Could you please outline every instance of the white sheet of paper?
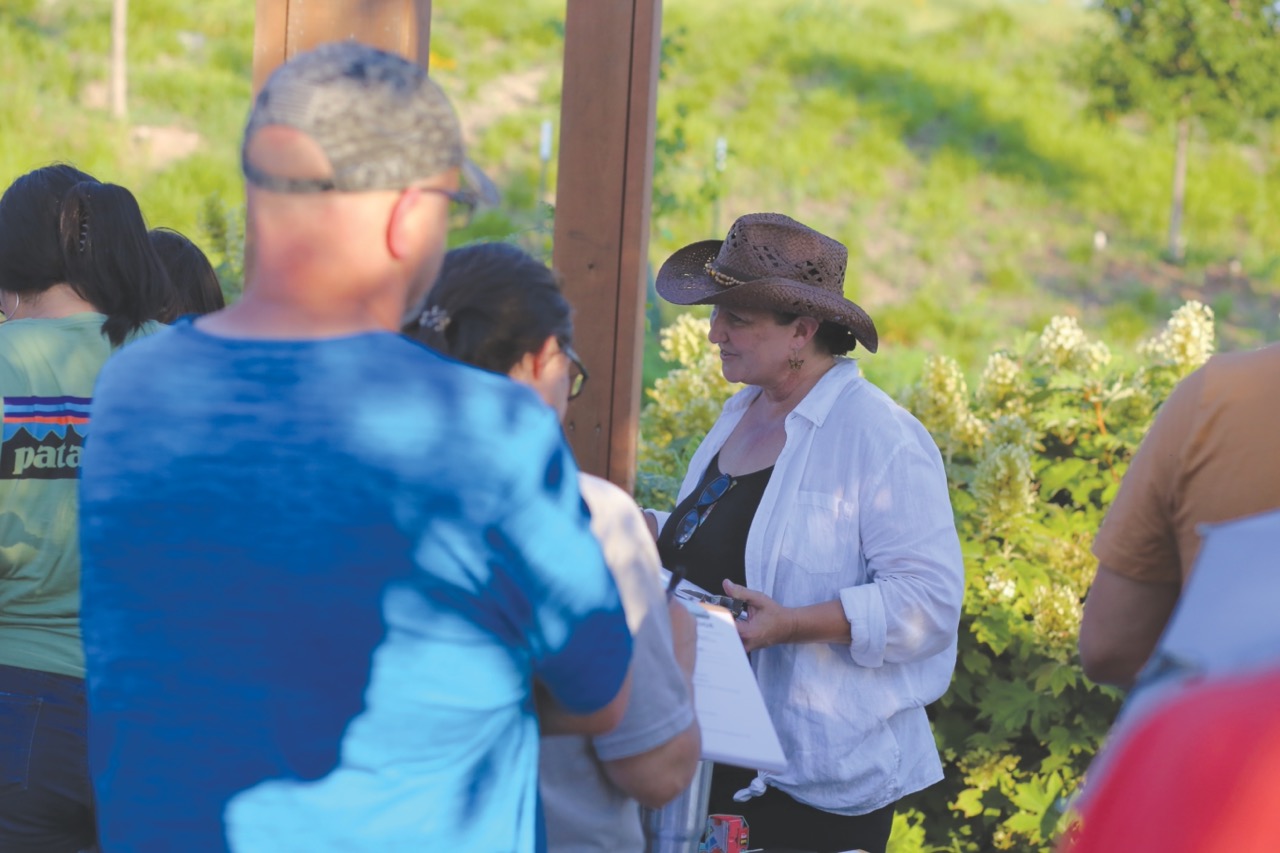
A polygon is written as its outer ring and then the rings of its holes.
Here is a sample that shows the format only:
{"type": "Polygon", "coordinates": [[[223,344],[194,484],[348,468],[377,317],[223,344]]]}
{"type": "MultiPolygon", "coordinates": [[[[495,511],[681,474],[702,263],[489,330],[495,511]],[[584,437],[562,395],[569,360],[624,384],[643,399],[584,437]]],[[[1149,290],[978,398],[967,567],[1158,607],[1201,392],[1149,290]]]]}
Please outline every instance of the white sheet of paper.
{"type": "Polygon", "coordinates": [[[724,607],[688,603],[697,621],[697,657],[693,679],[695,708],[701,731],[703,758],[730,765],[779,772],[786,768],[786,759],[731,615],[724,607]]]}

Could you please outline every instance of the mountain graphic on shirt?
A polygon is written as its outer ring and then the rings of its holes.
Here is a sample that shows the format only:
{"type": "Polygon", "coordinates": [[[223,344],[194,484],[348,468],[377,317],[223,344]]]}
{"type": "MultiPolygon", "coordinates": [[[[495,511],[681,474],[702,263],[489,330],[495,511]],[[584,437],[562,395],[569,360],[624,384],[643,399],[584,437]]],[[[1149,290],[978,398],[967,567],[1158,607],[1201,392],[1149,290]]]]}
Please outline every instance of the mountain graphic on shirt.
{"type": "Polygon", "coordinates": [[[57,397],[3,397],[3,428],[0,434],[0,480],[31,479],[72,479],[77,478],[89,416],[90,398],[61,396],[57,397]]]}

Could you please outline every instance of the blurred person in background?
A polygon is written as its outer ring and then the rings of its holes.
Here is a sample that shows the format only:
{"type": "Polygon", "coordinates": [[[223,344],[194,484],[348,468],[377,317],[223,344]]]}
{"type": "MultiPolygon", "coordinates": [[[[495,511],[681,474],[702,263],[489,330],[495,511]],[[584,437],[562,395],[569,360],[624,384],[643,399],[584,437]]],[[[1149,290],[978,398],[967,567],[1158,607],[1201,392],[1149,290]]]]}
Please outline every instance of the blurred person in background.
{"type": "Polygon", "coordinates": [[[1126,472],[1092,547],[1099,564],[1086,598],[1079,636],[1080,661],[1087,676],[1097,682],[1130,688],[1151,655],[1174,610],[1201,548],[1200,525],[1222,522],[1280,508],[1280,454],[1274,452],[1274,424],[1280,417],[1280,398],[1272,393],[1274,378],[1280,374],[1280,343],[1252,351],[1217,354],[1180,382],[1162,406],[1126,472]]]}
{"type": "Polygon", "coordinates": [[[169,281],[147,238],[146,226],[133,195],[121,187],[102,183],[67,164],[33,170],[14,181],[0,199],[0,365],[3,425],[0,435],[0,850],[51,853],[89,849],[95,845],[93,798],[87,769],[85,671],[81,640],[77,478],[96,379],[107,358],[126,342],[157,329],[153,319],[169,300],[169,281]]]}
{"type": "MultiPolygon", "coordinates": [[[[667,605],[657,552],[638,507],[627,494],[606,480],[579,472],[580,489],[592,515],[591,527],[617,583],[633,638],[632,692],[624,717],[614,731],[593,737],[544,733],[539,766],[539,786],[545,811],[549,849],[558,853],[641,851],[644,846],[637,803],[657,809],[687,788],[700,756],[701,739],[691,702],[696,633],[692,617],[680,602],[667,605]]],[[[445,354],[529,386],[563,419],[569,404],[581,391],[588,375],[573,348],[573,313],[554,272],[518,247],[491,242],[452,250],[446,255],[440,278],[429,294],[420,317],[404,331],[445,354]]]]}
{"type": "Polygon", "coordinates": [[[225,308],[225,300],[217,274],[203,251],[191,240],[179,231],[159,226],[151,230],[149,236],[152,245],[167,271],[173,290],[173,301],[158,319],[163,323],[170,324],[179,317],[188,314],[205,314],[225,308]]]}
{"type": "Polygon", "coordinates": [[[1275,774],[1280,762],[1280,670],[1269,668],[1195,683],[1149,712],[1118,744],[1112,744],[1106,772],[1095,784],[1057,850],[1061,853],[1272,853],[1280,848],[1280,782],[1275,774]]]}

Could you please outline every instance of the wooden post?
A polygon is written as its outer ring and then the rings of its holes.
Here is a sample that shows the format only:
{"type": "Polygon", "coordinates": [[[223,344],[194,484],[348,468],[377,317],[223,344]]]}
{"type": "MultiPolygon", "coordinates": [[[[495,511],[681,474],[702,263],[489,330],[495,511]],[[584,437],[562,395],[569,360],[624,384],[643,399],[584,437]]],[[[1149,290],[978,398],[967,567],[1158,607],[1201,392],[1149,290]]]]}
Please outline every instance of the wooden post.
{"type": "Polygon", "coordinates": [[[253,72],[253,90],[255,95],[272,71],[287,58],[326,42],[347,39],[354,39],[413,59],[425,67],[428,63],[431,0],[256,0],[253,72]]]}
{"type": "Polygon", "coordinates": [[[661,0],[568,0],[565,29],[565,55],[553,257],[555,266],[564,276],[567,295],[576,307],[575,343],[592,376],[581,397],[570,404],[566,429],[581,469],[609,479],[628,491],[633,490],[641,383],[645,293],[657,85],[661,39],[661,0]]]}

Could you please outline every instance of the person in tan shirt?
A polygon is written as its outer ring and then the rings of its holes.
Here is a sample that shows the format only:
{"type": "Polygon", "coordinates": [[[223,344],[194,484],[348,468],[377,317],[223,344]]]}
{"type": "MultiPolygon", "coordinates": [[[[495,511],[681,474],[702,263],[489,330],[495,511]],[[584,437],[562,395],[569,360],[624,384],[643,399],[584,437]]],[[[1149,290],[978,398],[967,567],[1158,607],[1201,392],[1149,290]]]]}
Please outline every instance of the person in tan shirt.
{"type": "Polygon", "coordinates": [[[1275,393],[1276,380],[1280,377],[1280,344],[1253,351],[1218,355],[1180,383],[1165,403],[1135,456],[1092,547],[1100,563],[1086,600],[1078,645],[1085,674],[1097,682],[1129,687],[1155,647],[1192,569],[1200,546],[1199,525],[1226,521],[1280,507],[1280,454],[1276,447],[1280,426],[1280,394],[1275,393]]]}

